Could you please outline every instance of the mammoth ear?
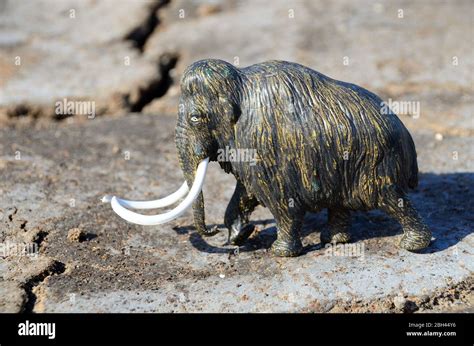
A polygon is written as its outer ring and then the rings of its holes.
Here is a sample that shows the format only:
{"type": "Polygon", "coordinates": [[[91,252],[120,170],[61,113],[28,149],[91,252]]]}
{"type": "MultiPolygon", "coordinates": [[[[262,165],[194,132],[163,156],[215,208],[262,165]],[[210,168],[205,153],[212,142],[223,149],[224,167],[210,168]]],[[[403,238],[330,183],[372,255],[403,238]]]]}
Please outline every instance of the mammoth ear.
{"type": "Polygon", "coordinates": [[[232,123],[235,124],[238,120],[239,119],[241,114],[241,110],[240,105],[234,104],[232,106],[233,112],[232,123]]]}
{"type": "Polygon", "coordinates": [[[219,98],[220,108],[225,110],[224,111],[224,115],[228,120],[231,124],[235,124],[238,120],[240,117],[241,113],[241,109],[239,104],[233,100],[232,100],[227,97],[220,96],[219,98]]]}

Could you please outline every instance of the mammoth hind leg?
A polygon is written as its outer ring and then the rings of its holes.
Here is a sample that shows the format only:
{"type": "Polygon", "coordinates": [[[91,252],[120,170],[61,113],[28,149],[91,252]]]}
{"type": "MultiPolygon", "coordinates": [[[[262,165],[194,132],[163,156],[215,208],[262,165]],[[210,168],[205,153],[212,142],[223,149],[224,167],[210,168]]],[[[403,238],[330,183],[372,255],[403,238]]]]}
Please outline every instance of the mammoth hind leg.
{"type": "Polygon", "coordinates": [[[328,228],[322,231],[320,236],[322,244],[333,243],[346,243],[350,241],[350,235],[348,231],[350,224],[350,211],[346,209],[342,209],[328,208],[328,228]]]}
{"type": "Polygon", "coordinates": [[[259,204],[259,202],[253,197],[249,195],[241,182],[238,181],[233,195],[228,205],[225,213],[224,222],[229,231],[229,236],[228,243],[236,245],[241,245],[251,234],[254,230],[254,225],[248,222],[250,215],[259,204]]]}
{"type": "Polygon", "coordinates": [[[401,248],[411,251],[417,251],[425,248],[430,244],[431,238],[431,232],[409,200],[408,196],[397,188],[393,187],[390,187],[383,196],[382,201],[379,206],[381,209],[394,218],[400,223],[403,229],[403,235],[399,244],[401,248]]]}

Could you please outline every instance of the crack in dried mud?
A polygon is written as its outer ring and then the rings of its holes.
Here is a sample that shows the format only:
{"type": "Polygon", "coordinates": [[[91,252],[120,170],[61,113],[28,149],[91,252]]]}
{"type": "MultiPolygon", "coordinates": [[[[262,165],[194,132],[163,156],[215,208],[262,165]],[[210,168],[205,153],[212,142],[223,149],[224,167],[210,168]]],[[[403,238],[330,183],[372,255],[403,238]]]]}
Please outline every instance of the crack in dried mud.
{"type": "Polygon", "coordinates": [[[25,290],[26,294],[26,298],[21,308],[20,312],[25,313],[32,313],[34,310],[35,304],[37,300],[37,296],[34,291],[34,288],[46,280],[49,276],[53,275],[57,275],[62,273],[67,269],[64,263],[55,260],[44,270],[38,274],[32,277],[24,283],[21,287],[25,290]]]}
{"type": "Polygon", "coordinates": [[[136,48],[141,52],[143,52],[147,41],[160,23],[157,12],[159,11],[159,9],[169,4],[170,0],[163,0],[156,3],[149,7],[149,13],[146,19],[140,25],[133,29],[126,35],[125,40],[131,41],[135,48],[136,48]]]}
{"type": "Polygon", "coordinates": [[[176,65],[179,58],[178,54],[172,53],[161,55],[159,60],[157,77],[151,80],[149,84],[144,88],[139,90],[139,95],[136,101],[132,103],[128,102],[130,112],[141,112],[143,108],[154,100],[164,96],[173,82],[170,72],[176,65]]]}

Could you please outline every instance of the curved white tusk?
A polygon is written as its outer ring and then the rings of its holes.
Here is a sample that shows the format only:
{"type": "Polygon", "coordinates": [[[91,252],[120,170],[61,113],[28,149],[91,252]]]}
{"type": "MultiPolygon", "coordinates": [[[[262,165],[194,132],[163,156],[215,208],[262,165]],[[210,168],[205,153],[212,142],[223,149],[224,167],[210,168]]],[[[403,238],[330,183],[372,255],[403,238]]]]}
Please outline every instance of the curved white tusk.
{"type": "MultiPolygon", "coordinates": [[[[124,207],[135,209],[151,209],[165,207],[173,204],[183,197],[187,194],[189,190],[188,186],[185,181],[180,188],[176,191],[168,196],[161,199],[146,201],[133,201],[124,199],[116,198],[120,205],[124,207]]],[[[113,196],[107,195],[100,200],[105,203],[111,202],[113,196]]]]}
{"type": "Polygon", "coordinates": [[[111,199],[111,205],[113,210],[122,218],[129,222],[145,226],[162,224],[170,221],[181,215],[183,213],[190,207],[201,191],[209,162],[209,157],[200,162],[197,168],[193,184],[189,193],[183,201],[176,207],[170,211],[163,214],[153,215],[143,215],[129,210],[123,207],[114,195],[111,199]]]}

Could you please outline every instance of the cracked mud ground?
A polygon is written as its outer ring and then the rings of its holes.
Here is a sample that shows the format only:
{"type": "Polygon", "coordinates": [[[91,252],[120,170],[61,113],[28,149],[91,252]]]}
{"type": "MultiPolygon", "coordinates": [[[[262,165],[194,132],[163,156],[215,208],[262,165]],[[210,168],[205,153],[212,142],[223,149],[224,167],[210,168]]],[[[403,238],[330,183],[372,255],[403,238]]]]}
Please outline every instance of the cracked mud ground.
{"type": "MultiPolygon", "coordinates": [[[[429,135],[414,133],[422,172],[419,186],[410,196],[433,231],[435,240],[428,250],[418,255],[396,248],[400,233],[399,225],[380,212],[356,213],[352,227],[355,243],[364,245],[364,257],[331,257],[319,245],[319,232],[325,225],[325,214],[308,216],[304,232],[305,254],[297,258],[274,258],[268,249],[275,236],[274,224],[270,214],[263,207],[254,213],[257,230],[248,243],[236,252],[234,247],[225,246],[226,232],[204,240],[191,228],[192,218],[190,214],[166,225],[150,227],[130,225],[116,216],[109,206],[98,202],[105,193],[112,193],[137,199],[165,195],[175,190],[182,182],[173,142],[174,118],[145,115],[134,115],[115,119],[96,119],[82,125],[62,124],[43,130],[1,130],[3,152],[21,150],[20,161],[12,155],[4,155],[1,162],[2,202],[11,207],[2,210],[2,241],[39,244],[36,256],[9,257],[2,260],[2,310],[43,312],[144,311],[394,311],[393,300],[401,293],[419,309],[469,307],[472,299],[473,242],[472,229],[473,174],[466,161],[457,161],[456,171],[433,167],[434,162],[452,167],[450,152],[454,146],[461,152],[472,154],[473,138],[445,138],[441,143],[429,135]],[[67,236],[74,228],[83,232],[83,238],[67,236]]],[[[222,172],[216,164],[211,164],[204,190],[209,224],[221,224],[225,206],[233,191],[233,177],[222,172]]]]}
{"type": "MultiPolygon", "coordinates": [[[[297,20],[288,24],[288,3],[276,0],[270,8],[264,1],[205,4],[201,2],[125,2],[120,6],[112,6],[113,2],[63,2],[49,11],[32,11],[28,6],[48,6],[51,2],[14,6],[17,2],[0,1],[3,30],[0,36],[0,91],[0,232],[1,244],[19,245],[0,260],[0,312],[157,312],[294,311],[353,312],[473,311],[473,195],[474,171],[473,167],[472,74],[473,55],[471,41],[459,39],[459,33],[472,33],[472,5],[469,1],[441,2],[432,7],[406,1],[382,3],[338,1],[332,2],[302,1],[293,6],[297,20]],[[99,203],[103,194],[112,193],[134,199],[149,199],[173,192],[183,182],[174,147],[174,132],[177,85],[180,73],[192,60],[215,56],[231,61],[238,55],[242,66],[268,59],[283,59],[301,62],[330,76],[362,85],[388,99],[421,101],[420,118],[400,115],[415,139],[421,173],[419,186],[410,195],[435,236],[429,249],[417,255],[397,248],[401,227],[381,212],[354,213],[351,231],[356,245],[364,246],[364,256],[329,256],[319,245],[319,232],[326,227],[326,213],[307,215],[303,236],[304,254],[297,258],[274,258],[268,250],[275,237],[274,221],[268,211],[259,207],[251,218],[258,227],[247,243],[238,249],[225,245],[226,233],[203,239],[194,230],[190,213],[166,225],[150,227],[130,225],[116,216],[109,206],[99,203]],[[79,114],[59,122],[53,110],[54,102],[63,98],[93,100],[102,116],[91,119],[79,114]],[[76,8],[76,22],[57,19],[76,8]],[[396,15],[397,8],[404,8],[406,16],[402,25],[396,15]],[[17,19],[29,11],[37,14],[18,24],[17,19]],[[50,15],[56,25],[38,27],[50,15]],[[255,43],[244,38],[260,33],[262,40],[255,43]],[[17,55],[22,57],[22,67],[11,65],[17,55]],[[188,17],[182,21],[177,14],[183,7],[188,17]],[[123,57],[130,56],[132,64],[125,69],[123,57]],[[345,54],[351,58],[349,67],[342,64],[345,54]],[[86,21],[85,13],[100,20],[86,21]],[[460,65],[451,64],[455,54],[460,65]]],[[[225,207],[234,189],[234,178],[211,164],[204,190],[208,225],[222,225],[225,207]]]]}

